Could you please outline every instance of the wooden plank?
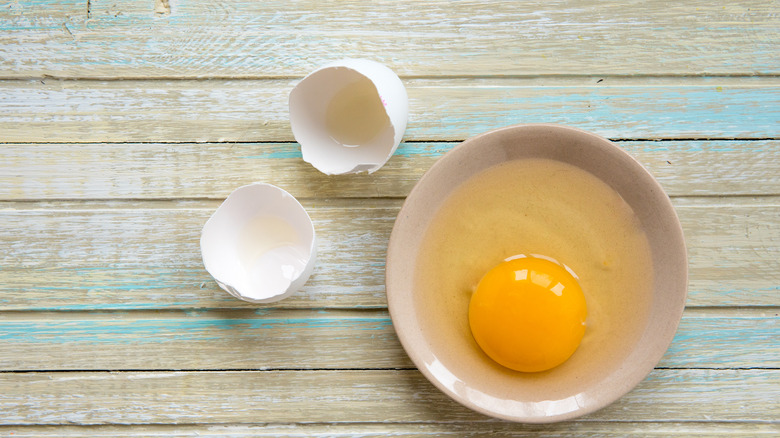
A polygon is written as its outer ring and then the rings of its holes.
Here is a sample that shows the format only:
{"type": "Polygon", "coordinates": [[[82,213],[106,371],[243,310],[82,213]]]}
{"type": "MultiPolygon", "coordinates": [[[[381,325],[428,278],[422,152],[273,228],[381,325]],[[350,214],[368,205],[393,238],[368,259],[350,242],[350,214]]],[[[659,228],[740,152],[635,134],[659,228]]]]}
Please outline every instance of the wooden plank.
{"type": "MultiPolygon", "coordinates": [[[[9,230],[17,230],[2,237],[10,250],[2,257],[6,309],[34,303],[32,308],[71,310],[135,306],[216,307],[240,304],[216,288],[202,267],[197,244],[200,226],[211,213],[213,208],[74,210],[7,211],[1,213],[9,230]],[[34,284],[27,271],[31,269],[41,272],[34,284]],[[82,239],[88,228],[93,238],[82,239]],[[23,272],[17,280],[15,269],[23,272]]],[[[678,210],[689,245],[691,284],[689,305],[777,305],[778,269],[778,205],[719,205],[678,206],[678,210]]],[[[318,229],[319,263],[314,275],[302,292],[284,302],[288,305],[323,307],[344,305],[347,301],[356,306],[384,306],[383,268],[386,243],[398,210],[398,202],[345,202],[339,205],[311,204],[305,201],[318,229]]]]}
{"type": "Polygon", "coordinates": [[[503,422],[455,423],[347,423],[317,424],[297,423],[293,424],[165,425],[33,426],[0,426],[0,436],[47,438],[45,437],[98,437],[102,438],[151,437],[181,438],[190,437],[210,438],[291,437],[333,437],[356,438],[387,437],[459,437],[468,438],[489,436],[498,438],[511,437],[548,436],[560,438],[684,436],[699,437],[736,437],[777,436],[780,432],[779,424],[714,422],[612,422],[573,421],[548,425],[534,425],[503,422]]]}
{"type": "MultiPolygon", "coordinates": [[[[641,78],[607,78],[600,83],[593,77],[554,80],[503,78],[465,80],[459,79],[415,79],[405,81],[410,101],[409,123],[405,135],[405,140],[461,140],[489,130],[513,124],[546,122],[572,125],[611,138],[627,139],[732,138],[780,138],[780,84],[777,78],[674,78],[654,81],[641,78]]],[[[120,142],[293,141],[288,119],[287,98],[297,79],[249,80],[60,81],[46,80],[0,80],[0,130],[2,142],[120,142]]]]}
{"type": "MultiPolygon", "coordinates": [[[[254,370],[414,368],[396,337],[390,318],[386,311],[338,311],[282,310],[256,311],[252,310],[191,312],[71,313],[57,314],[19,313],[0,315],[0,371],[120,370],[254,370]]],[[[658,366],[676,368],[777,368],[780,348],[775,340],[780,338],[780,321],[776,311],[705,312],[690,308],[684,316],[674,341],[658,366]]]]}
{"type": "MultiPolygon", "coordinates": [[[[119,199],[224,198],[237,187],[256,181],[264,181],[284,188],[297,197],[404,197],[437,159],[457,144],[452,142],[407,142],[402,144],[386,165],[374,174],[326,176],[301,160],[299,146],[295,143],[126,144],[5,144],[0,147],[0,199],[10,200],[43,199],[119,199]]],[[[700,141],[622,141],[616,144],[638,159],[658,180],[671,196],[707,195],[763,195],[780,194],[780,140],[700,141]]]]}
{"type": "MultiPolygon", "coordinates": [[[[206,421],[210,423],[369,422],[482,422],[493,421],[452,401],[432,385],[417,370],[357,371],[186,372],[142,372],[14,373],[0,374],[0,407],[4,413],[0,421],[3,425],[194,423],[206,421]]],[[[772,422],[777,420],[780,370],[655,370],[631,392],[609,407],[585,417],[582,421],[703,421],[714,418],[720,421],[747,422],[772,422]]]]}
{"type": "Polygon", "coordinates": [[[70,77],[213,77],[301,75],[336,57],[369,57],[385,63],[402,75],[536,75],[566,72],[631,75],[776,74],[780,69],[776,54],[779,25],[775,3],[762,1],[722,2],[693,1],[671,5],[665,2],[582,1],[542,2],[452,2],[433,0],[410,3],[345,1],[334,3],[238,0],[215,7],[209,0],[170,2],[168,10],[157,8],[155,2],[124,0],[65,1],[79,13],[50,1],[15,7],[5,13],[0,41],[0,70],[5,77],[36,77],[47,75],[70,77]]]}
{"type": "MultiPolygon", "coordinates": [[[[2,229],[2,246],[10,250],[0,255],[3,309],[26,307],[42,299],[53,304],[53,309],[133,308],[176,306],[199,307],[208,302],[206,307],[235,306],[256,307],[233,299],[216,287],[202,266],[199,245],[200,229],[214,209],[154,210],[135,209],[111,211],[49,211],[1,212],[15,217],[14,224],[2,229]]],[[[367,205],[352,204],[352,208],[309,208],[318,236],[318,264],[303,293],[297,296],[307,302],[304,307],[354,306],[384,302],[383,270],[386,244],[399,205],[395,202],[392,209],[372,208],[370,201],[367,205]]]]}
{"type": "MultiPolygon", "coordinates": [[[[72,310],[174,308],[257,307],[235,299],[217,287],[202,265],[199,246],[200,229],[219,202],[206,202],[177,208],[175,204],[161,204],[172,208],[142,207],[77,209],[64,202],[53,208],[0,211],[0,247],[6,248],[0,255],[0,310],[72,310]]],[[[689,306],[777,306],[780,286],[780,203],[759,200],[755,203],[731,203],[743,198],[707,198],[708,204],[677,206],[687,240],[690,266],[689,306]]],[[[369,199],[316,201],[303,199],[304,205],[312,216],[318,235],[318,262],[313,275],[303,289],[281,303],[285,307],[385,307],[384,268],[387,241],[400,206],[400,200],[369,199]]]]}

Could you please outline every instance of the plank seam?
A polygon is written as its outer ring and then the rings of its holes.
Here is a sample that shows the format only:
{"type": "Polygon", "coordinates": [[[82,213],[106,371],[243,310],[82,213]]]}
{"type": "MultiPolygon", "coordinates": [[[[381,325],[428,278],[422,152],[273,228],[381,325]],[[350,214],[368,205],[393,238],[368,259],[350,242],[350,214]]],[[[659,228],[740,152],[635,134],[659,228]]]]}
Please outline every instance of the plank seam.
{"type": "Polygon", "coordinates": [[[166,373],[174,372],[185,373],[216,373],[227,372],[231,373],[248,372],[266,373],[273,372],[354,372],[364,371],[371,372],[394,371],[416,371],[418,368],[410,367],[388,367],[368,368],[364,367],[348,368],[293,368],[276,367],[272,368],[243,368],[201,369],[197,368],[189,369],[55,369],[33,370],[0,370],[0,374],[24,374],[47,373],[57,374],[72,373],[166,373]]]}
{"type": "MultiPolygon", "coordinates": [[[[603,83],[597,79],[655,79],[661,78],[682,79],[729,79],[733,78],[774,79],[780,78],[780,73],[760,73],[752,72],[721,74],[704,71],[697,73],[615,74],[544,74],[529,75],[525,74],[496,74],[474,75],[398,75],[403,80],[521,80],[542,79],[596,79],[596,84],[603,83]]],[[[60,76],[46,73],[39,76],[0,76],[0,80],[7,81],[53,80],[64,81],[103,81],[107,82],[132,80],[133,81],[166,81],[247,80],[301,80],[306,74],[282,75],[187,75],[143,76],[60,76]]]]}
{"type": "MultiPolygon", "coordinates": [[[[212,210],[217,207],[215,203],[223,201],[225,197],[180,197],[178,198],[44,198],[0,199],[0,209],[6,212],[37,211],[44,210],[53,212],[66,210],[72,212],[139,210],[166,210],[170,211],[189,210],[212,210]],[[48,205],[59,203],[67,204],[67,208],[48,205]],[[141,207],[132,203],[145,204],[141,207]],[[47,206],[37,208],[36,205],[47,206]],[[74,205],[81,205],[77,209],[74,205]]],[[[671,199],[684,203],[674,206],[685,208],[700,208],[730,206],[755,207],[769,207],[780,206],[780,194],[751,194],[671,195],[671,199]],[[705,200],[709,201],[715,198],[724,199],[719,203],[697,204],[696,201],[705,200]],[[752,204],[729,203],[729,199],[742,201],[754,199],[756,202],[752,204]],[[693,203],[685,205],[685,201],[693,203]]],[[[322,197],[300,196],[295,198],[308,203],[315,203],[319,209],[364,209],[375,210],[379,208],[398,210],[406,196],[385,196],[369,197],[365,196],[345,197],[322,197]],[[361,202],[372,202],[370,207],[351,205],[361,202]]]]}
{"type": "MultiPolygon", "coordinates": [[[[239,314],[253,313],[252,318],[284,319],[284,316],[268,316],[268,312],[287,312],[297,314],[308,314],[322,312],[322,315],[342,313],[355,315],[339,317],[346,320],[353,318],[364,318],[363,314],[371,314],[375,317],[385,319],[389,318],[388,306],[344,307],[293,307],[281,306],[264,308],[246,307],[161,308],[102,309],[96,310],[42,308],[0,310],[0,322],[3,315],[13,315],[17,317],[21,315],[32,314],[48,314],[68,315],[72,318],[83,318],[88,316],[98,318],[116,318],[118,314],[136,315],[147,313],[151,319],[158,319],[191,318],[193,313],[206,319],[225,319],[226,313],[239,314]],[[208,314],[214,314],[220,311],[219,318],[208,318],[208,314]]],[[[780,313],[780,305],[758,305],[754,306],[685,306],[685,317],[692,318],[719,318],[766,319],[777,317],[780,313]]],[[[312,316],[312,320],[332,318],[332,316],[312,316]]]]}
{"type": "MultiPolygon", "coordinates": [[[[200,197],[159,197],[137,198],[124,197],[108,198],[23,198],[19,199],[11,198],[0,198],[0,207],[4,204],[26,204],[31,207],[37,204],[62,203],[82,204],[89,203],[130,203],[155,202],[159,203],[166,202],[211,202],[224,201],[226,196],[200,197]]],[[[695,194],[671,195],[668,197],[673,200],[722,199],[736,198],[747,199],[768,199],[780,197],[780,192],[774,193],[770,192],[758,194],[748,193],[695,194]]],[[[368,197],[362,196],[348,197],[350,196],[326,198],[303,196],[296,196],[297,200],[303,203],[318,202],[325,200],[338,200],[375,202],[390,201],[403,201],[408,196],[386,196],[368,197]]],[[[162,207],[158,208],[145,208],[150,210],[157,209],[167,209],[178,210],[187,208],[179,208],[162,207]]],[[[119,208],[101,208],[96,210],[118,210],[119,208]]],[[[79,211],[72,209],[50,209],[46,210],[67,210],[72,212],[79,211]]],[[[193,207],[194,210],[208,208],[210,207],[193,207]]],[[[692,208],[708,206],[684,206],[692,208]]],[[[88,212],[97,209],[83,209],[88,212]]]]}
{"type": "MultiPolygon", "coordinates": [[[[0,374],[32,374],[41,373],[54,374],[77,373],[107,373],[114,374],[137,373],[224,373],[242,373],[246,372],[259,373],[268,373],[289,372],[293,373],[320,372],[353,372],[418,371],[416,367],[389,367],[367,368],[363,367],[353,368],[293,368],[275,367],[273,368],[239,368],[233,369],[229,368],[219,369],[96,369],[56,369],[34,370],[0,370],[0,374]]],[[[673,371],[699,370],[704,371],[780,371],[779,367],[655,367],[654,370],[673,371]]]]}
{"type": "MultiPolygon", "coordinates": [[[[0,425],[0,430],[6,428],[27,428],[31,429],[56,427],[81,428],[134,428],[140,426],[170,427],[171,428],[215,426],[228,428],[238,426],[262,426],[266,427],[299,425],[304,426],[372,426],[381,425],[385,426],[434,425],[449,425],[469,424],[478,422],[487,426],[502,427],[510,426],[538,428],[549,427],[555,425],[512,423],[491,419],[481,420],[418,421],[379,421],[375,422],[357,421],[344,421],[324,422],[320,421],[304,422],[230,422],[220,423],[210,422],[194,423],[190,422],[160,423],[153,422],[143,423],[91,423],[75,424],[71,423],[62,425],[46,423],[40,424],[18,423],[8,423],[0,425]]],[[[706,421],[671,419],[673,420],[629,420],[605,419],[591,420],[586,417],[582,417],[570,423],[607,423],[630,424],[677,424],[711,426],[721,424],[725,425],[746,424],[762,424],[769,425],[780,424],[780,420],[720,420],[706,421]]]]}
{"type": "MultiPolygon", "coordinates": [[[[249,145],[278,144],[282,145],[287,144],[294,145],[298,142],[285,140],[253,141],[207,141],[203,142],[193,141],[162,141],[139,141],[105,142],[96,141],[44,142],[32,141],[28,142],[20,141],[5,142],[0,140],[0,145],[204,145],[240,144],[249,145]]],[[[780,137],[690,137],[668,138],[638,138],[608,138],[608,140],[616,143],[633,142],[686,142],[709,141],[740,142],[779,141],[780,137]]],[[[445,144],[450,143],[460,143],[468,139],[445,140],[437,139],[426,140],[422,139],[408,140],[401,143],[411,145],[437,143],[445,144]]]]}

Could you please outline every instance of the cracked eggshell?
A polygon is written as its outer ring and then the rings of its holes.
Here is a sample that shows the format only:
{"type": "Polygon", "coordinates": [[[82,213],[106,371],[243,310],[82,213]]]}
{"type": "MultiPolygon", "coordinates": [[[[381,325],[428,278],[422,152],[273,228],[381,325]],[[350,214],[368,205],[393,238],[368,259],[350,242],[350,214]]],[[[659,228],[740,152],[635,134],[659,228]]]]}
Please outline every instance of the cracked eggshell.
{"type": "MultiPolygon", "coordinates": [[[[374,61],[362,59],[345,59],[325,65],[311,73],[298,83],[290,93],[289,102],[290,121],[294,137],[301,146],[303,159],[327,175],[359,173],[365,171],[371,173],[382,167],[392,155],[400,143],[407,125],[408,113],[408,98],[406,90],[400,78],[389,68],[374,61]],[[352,139],[361,140],[350,145],[334,137],[334,119],[338,125],[338,116],[343,117],[345,123],[356,122],[358,132],[353,133],[352,139]],[[382,118],[374,134],[361,139],[367,128],[366,119],[373,114],[376,109],[376,116],[382,118]],[[363,111],[349,107],[357,104],[363,111]]],[[[353,129],[345,125],[344,129],[353,129]]]]}
{"type": "Polygon", "coordinates": [[[237,298],[251,302],[262,303],[277,301],[287,297],[303,286],[313,271],[316,257],[315,232],[311,219],[300,203],[285,190],[269,184],[255,183],[238,188],[228,196],[204,225],[200,241],[202,257],[205,268],[214,278],[219,286],[237,298]]]}

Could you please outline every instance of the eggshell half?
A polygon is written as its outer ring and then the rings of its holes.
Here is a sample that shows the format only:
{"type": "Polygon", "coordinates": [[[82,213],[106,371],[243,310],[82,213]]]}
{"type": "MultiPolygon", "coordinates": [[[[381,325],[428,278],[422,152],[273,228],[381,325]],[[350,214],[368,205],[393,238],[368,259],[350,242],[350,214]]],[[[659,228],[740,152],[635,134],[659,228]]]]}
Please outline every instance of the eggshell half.
{"type": "Polygon", "coordinates": [[[251,302],[262,303],[277,301],[287,297],[303,286],[313,271],[316,257],[315,232],[311,219],[300,203],[286,191],[270,184],[256,183],[241,187],[232,192],[204,225],[200,241],[202,257],[205,268],[214,278],[219,286],[237,298],[251,302]]]}
{"type": "Polygon", "coordinates": [[[289,101],[290,121],[294,137],[299,142],[304,160],[327,175],[359,173],[364,171],[371,173],[382,167],[392,155],[400,143],[407,125],[408,113],[408,98],[406,90],[400,78],[389,68],[374,61],[362,59],[344,59],[326,65],[314,71],[298,83],[290,93],[289,101]],[[389,122],[383,130],[369,141],[356,147],[346,147],[331,137],[326,127],[326,115],[329,105],[336,95],[347,86],[363,78],[366,78],[372,82],[376,90],[378,100],[382,103],[389,122]]]}

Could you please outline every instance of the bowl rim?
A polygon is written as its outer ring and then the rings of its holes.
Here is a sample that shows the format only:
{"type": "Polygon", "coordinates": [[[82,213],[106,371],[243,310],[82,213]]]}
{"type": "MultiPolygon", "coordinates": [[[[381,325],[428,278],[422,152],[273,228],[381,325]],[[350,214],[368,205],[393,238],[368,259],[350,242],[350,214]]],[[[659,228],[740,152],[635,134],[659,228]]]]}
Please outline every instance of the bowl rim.
{"type": "Polygon", "coordinates": [[[511,421],[526,423],[550,423],[568,420],[592,413],[611,404],[629,392],[642,382],[662,359],[672,342],[678,328],[684,310],[688,292],[688,263],[687,250],[682,227],[671,200],[653,175],[634,157],[611,141],[591,132],[565,125],[546,123],[516,124],[488,131],[469,138],[457,145],[437,159],[414,186],[404,201],[394,224],[389,238],[386,259],[385,283],[388,309],[394,329],[403,348],[418,370],[441,391],[457,402],[477,412],[493,417],[511,421]],[[679,281],[680,293],[677,303],[661,336],[655,338],[659,346],[657,354],[653,355],[652,359],[634,368],[634,372],[627,375],[631,378],[622,384],[608,397],[601,399],[595,405],[560,414],[535,416],[509,415],[492,411],[456,393],[442,383],[428,368],[421,357],[420,349],[413,344],[410,331],[420,326],[407,327],[398,323],[402,318],[402,306],[393,290],[391,277],[394,273],[393,255],[400,251],[398,239],[399,229],[405,219],[409,203],[422,189],[435,170],[444,165],[461,150],[475,144],[479,144],[489,138],[507,134],[520,135],[540,130],[554,131],[587,138],[612,150],[623,159],[633,163],[634,172],[644,173],[648,182],[652,185],[652,190],[663,195],[657,199],[670,214],[669,220],[674,224],[666,232],[673,236],[679,245],[674,250],[683,260],[679,281]]]}

